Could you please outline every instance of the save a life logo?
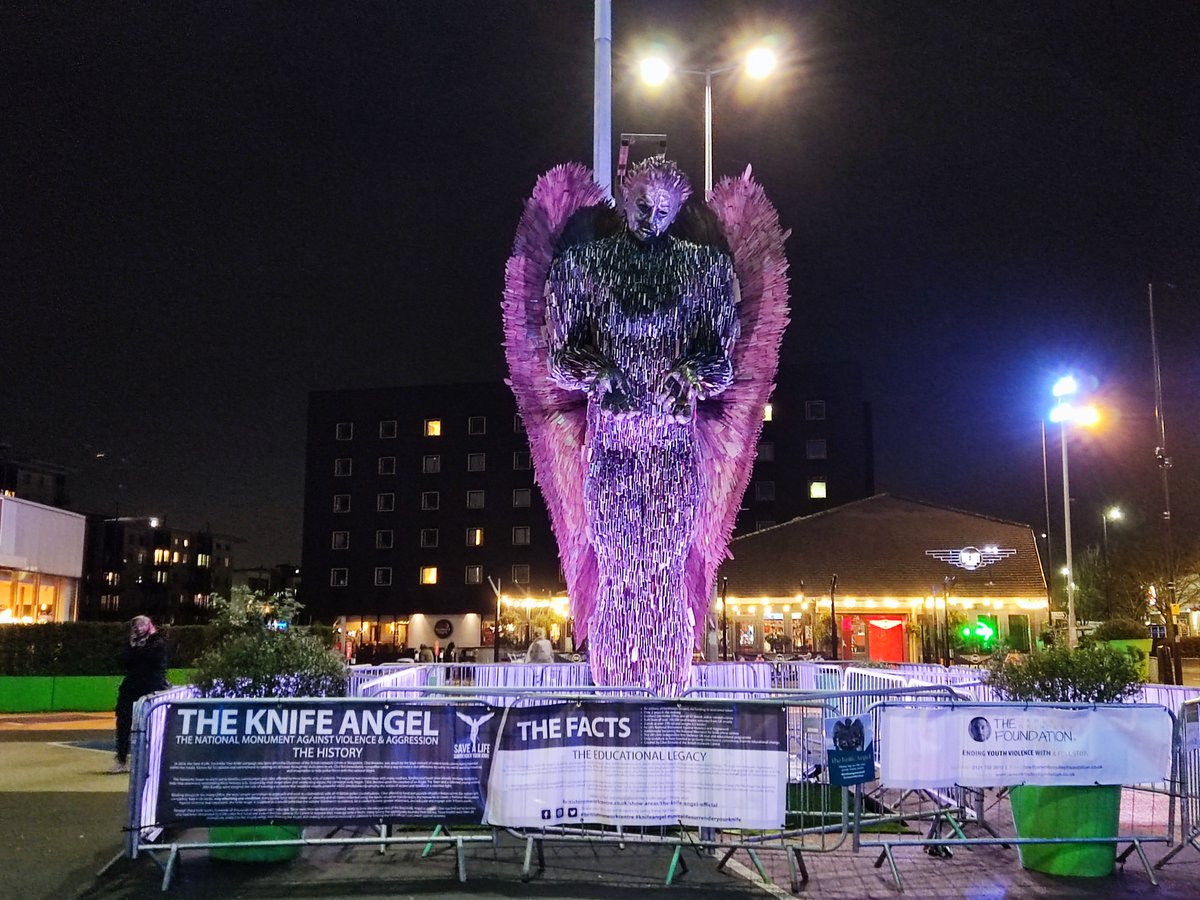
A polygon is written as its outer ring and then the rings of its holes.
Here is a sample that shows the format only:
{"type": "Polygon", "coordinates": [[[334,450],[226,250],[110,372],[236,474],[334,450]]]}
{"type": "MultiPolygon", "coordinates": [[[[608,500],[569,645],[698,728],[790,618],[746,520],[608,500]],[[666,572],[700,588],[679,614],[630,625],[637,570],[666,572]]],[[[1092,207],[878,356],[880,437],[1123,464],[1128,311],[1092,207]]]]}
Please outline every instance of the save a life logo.
{"type": "Polygon", "coordinates": [[[453,759],[458,760],[474,760],[485,759],[490,756],[492,748],[492,742],[480,740],[480,728],[495,716],[495,712],[490,712],[482,716],[473,717],[461,712],[456,712],[456,717],[469,726],[470,731],[468,740],[455,742],[453,748],[453,759]]]}

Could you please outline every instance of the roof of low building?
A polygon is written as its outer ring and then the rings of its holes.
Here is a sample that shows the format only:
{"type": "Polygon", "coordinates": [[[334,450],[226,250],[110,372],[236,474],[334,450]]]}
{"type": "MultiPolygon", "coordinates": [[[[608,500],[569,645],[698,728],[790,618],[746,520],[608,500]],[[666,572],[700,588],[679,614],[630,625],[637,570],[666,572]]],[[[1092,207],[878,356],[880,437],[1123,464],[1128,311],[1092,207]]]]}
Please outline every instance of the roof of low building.
{"type": "Polygon", "coordinates": [[[722,566],[719,575],[727,578],[730,597],[760,597],[829,596],[831,577],[837,575],[837,595],[863,597],[917,597],[942,594],[948,577],[954,578],[949,593],[964,598],[1045,597],[1046,583],[1034,535],[1027,525],[912,500],[880,494],[736,538],[729,544],[733,559],[722,566]]]}

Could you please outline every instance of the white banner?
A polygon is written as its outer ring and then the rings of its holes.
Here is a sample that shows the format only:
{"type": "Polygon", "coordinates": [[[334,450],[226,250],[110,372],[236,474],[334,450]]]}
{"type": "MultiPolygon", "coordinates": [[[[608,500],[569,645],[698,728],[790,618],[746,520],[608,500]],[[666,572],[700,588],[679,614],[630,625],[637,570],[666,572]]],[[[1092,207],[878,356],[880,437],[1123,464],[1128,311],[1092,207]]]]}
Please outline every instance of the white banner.
{"type": "Polygon", "coordinates": [[[576,823],[600,823],[614,825],[690,825],[769,829],[783,826],[787,764],[783,710],[722,704],[702,708],[650,703],[605,702],[506,709],[488,781],[485,822],[508,827],[532,827],[576,823]]]}
{"type": "Polygon", "coordinates": [[[1016,706],[884,707],[881,720],[881,781],[891,788],[931,788],[955,785],[986,787],[1020,784],[1045,785],[1141,784],[1167,779],[1170,768],[1172,720],[1166,709],[1158,707],[1106,707],[1074,710],[1016,706]]]}

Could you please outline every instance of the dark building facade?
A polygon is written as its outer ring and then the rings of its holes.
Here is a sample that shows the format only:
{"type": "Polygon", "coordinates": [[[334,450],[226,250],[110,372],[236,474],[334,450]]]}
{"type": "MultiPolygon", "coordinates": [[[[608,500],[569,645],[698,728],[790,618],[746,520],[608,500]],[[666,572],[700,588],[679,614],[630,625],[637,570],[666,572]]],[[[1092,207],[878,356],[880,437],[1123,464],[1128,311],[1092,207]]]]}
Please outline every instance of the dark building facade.
{"type": "Polygon", "coordinates": [[[735,534],[746,534],[874,495],[874,461],[871,407],[864,399],[859,368],[851,363],[781,366],[770,404],[766,410],[753,473],[735,526],[735,534]]]}
{"type": "Polygon", "coordinates": [[[8,445],[0,445],[0,495],[13,497],[63,509],[68,503],[66,480],[71,470],[65,467],[43,461],[16,456],[8,445]]]}
{"type": "Polygon", "coordinates": [[[362,643],[394,642],[413,646],[429,630],[417,627],[417,618],[456,623],[475,616],[465,629],[476,637],[454,637],[460,647],[478,643],[479,629],[494,620],[497,599],[488,579],[495,579],[507,595],[544,597],[563,592],[556,545],[544,504],[534,481],[528,444],[510,389],[501,382],[312,392],[308,410],[301,596],[306,612],[319,621],[356,620],[365,632],[357,638],[362,643]]]}
{"type": "Polygon", "coordinates": [[[191,531],[170,527],[155,517],[107,518],[89,515],[88,522],[80,620],[120,621],[142,613],[162,624],[190,624],[208,621],[210,594],[230,596],[235,538],[206,531],[191,531]]]}

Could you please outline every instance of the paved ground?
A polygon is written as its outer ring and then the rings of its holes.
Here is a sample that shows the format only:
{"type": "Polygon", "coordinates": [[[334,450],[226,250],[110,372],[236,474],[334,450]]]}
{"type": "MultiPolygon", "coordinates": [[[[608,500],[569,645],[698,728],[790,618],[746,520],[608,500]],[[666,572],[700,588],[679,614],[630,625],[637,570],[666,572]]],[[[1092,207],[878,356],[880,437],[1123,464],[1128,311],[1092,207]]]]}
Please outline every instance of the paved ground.
{"type": "MultiPolygon", "coordinates": [[[[714,858],[686,853],[687,870],[672,887],[664,887],[671,851],[660,847],[600,844],[546,845],[546,871],[530,883],[520,881],[524,845],[505,836],[497,847],[486,845],[467,851],[468,883],[457,882],[452,853],[420,860],[418,850],[394,848],[381,855],[374,847],[309,847],[296,862],[252,865],[212,862],[201,852],[188,852],[169,893],[178,898],[256,898],[409,897],[469,898],[574,897],[601,900],[648,895],[712,898],[754,898],[788,896],[789,875],[786,857],[778,850],[760,854],[774,884],[762,885],[743,851],[727,871],[717,871],[714,858]]],[[[122,860],[99,879],[95,873],[120,851],[128,777],[101,774],[112,761],[108,751],[60,745],[67,740],[103,747],[111,740],[109,715],[58,714],[50,716],[0,716],[0,818],[6,835],[0,842],[0,896],[110,900],[158,896],[162,872],[151,859],[122,860]]],[[[897,854],[907,898],[1109,897],[1195,898],[1200,895],[1200,852],[1187,848],[1159,873],[1160,888],[1151,887],[1134,856],[1120,874],[1101,879],[1054,879],[1020,869],[1015,850],[982,846],[972,850],[958,848],[951,859],[934,858],[913,847],[897,854]]],[[[859,900],[898,897],[887,868],[874,868],[875,852],[854,853],[845,846],[831,853],[805,853],[810,879],[800,895],[859,900]]],[[[1152,860],[1167,852],[1162,845],[1147,845],[1152,860]]],[[[994,806],[995,822],[1003,828],[1003,809],[994,806]]],[[[331,829],[309,829],[308,836],[325,836],[331,829]]]]}

